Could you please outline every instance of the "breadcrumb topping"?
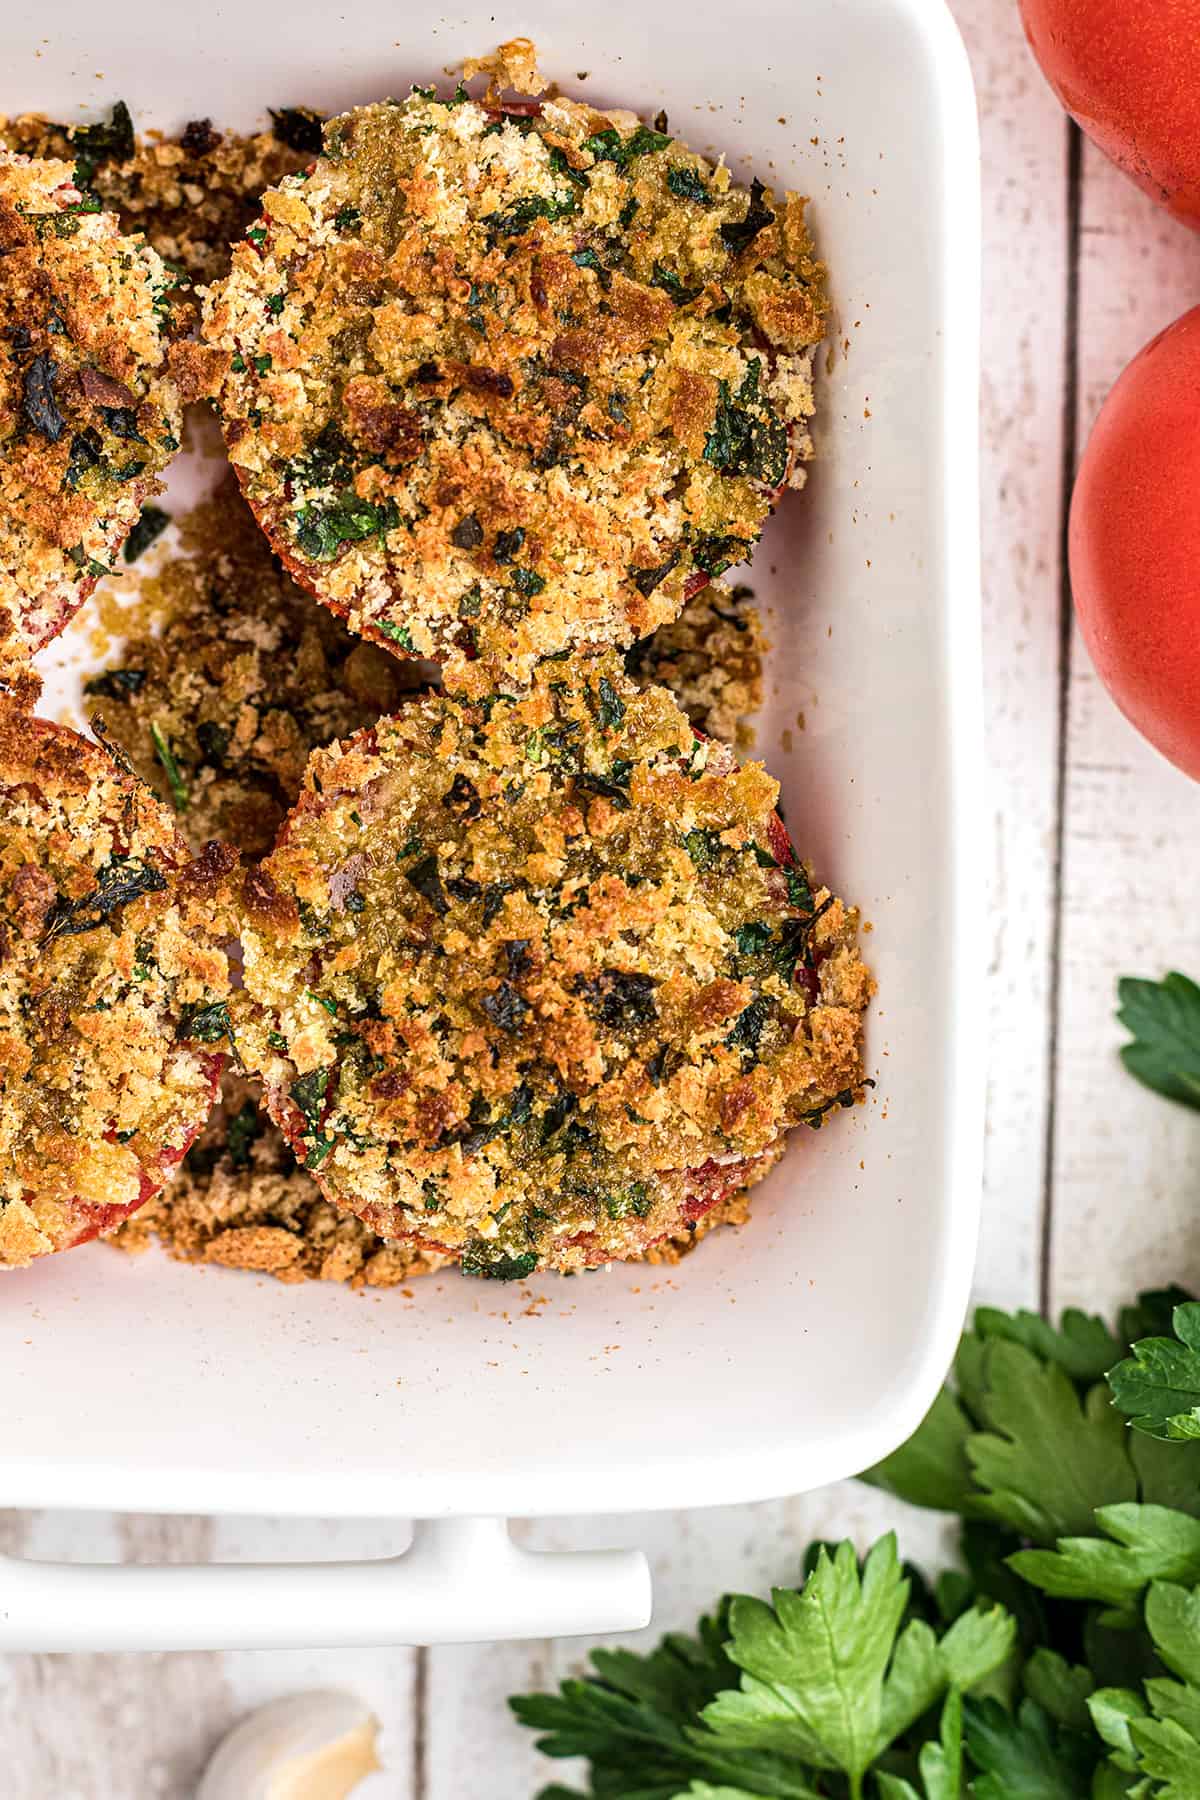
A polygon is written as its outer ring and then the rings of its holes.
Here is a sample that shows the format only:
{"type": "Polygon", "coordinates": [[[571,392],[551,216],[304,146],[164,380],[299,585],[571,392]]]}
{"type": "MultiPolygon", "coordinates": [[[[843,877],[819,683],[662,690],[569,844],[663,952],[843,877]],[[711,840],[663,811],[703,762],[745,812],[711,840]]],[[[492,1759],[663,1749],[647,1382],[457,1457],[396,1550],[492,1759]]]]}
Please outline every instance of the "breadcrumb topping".
{"type": "Polygon", "coordinates": [[[0,1266],[12,1266],[69,1246],[111,1224],[161,1186],[202,1124],[212,1103],[228,1028],[228,968],[220,942],[229,925],[222,897],[235,856],[215,846],[192,863],[166,809],[99,749],[68,730],[0,705],[0,1266]]]}
{"type": "Polygon", "coordinates": [[[263,1075],[273,1115],[324,1192],[390,1239],[409,1238],[458,1254],[468,1272],[509,1277],[633,1255],[768,1170],[790,1124],[818,1124],[832,1105],[852,1104],[861,1087],[861,1017],[873,985],[856,952],[856,916],[796,863],[774,809],[778,785],[760,768],[698,739],[665,690],[637,690],[611,654],[547,664],[531,691],[472,702],[450,693],[418,699],[371,731],[312,756],[303,794],[272,855],[245,882],[243,941],[248,1002],[237,1031],[241,1052],[263,1075]]]}
{"type": "Polygon", "coordinates": [[[237,845],[248,859],[267,853],[286,811],[297,799],[310,750],[351,733],[397,707],[420,679],[419,665],[401,663],[355,637],[307,596],[280,568],[230,477],[214,496],[180,520],[181,548],[142,582],[136,624],[113,662],[86,682],[84,692],[102,707],[107,728],[142,778],[177,812],[179,828],[196,848],[215,835],[237,845]]]}
{"type": "Polygon", "coordinates": [[[76,185],[71,164],[0,152],[0,677],[19,675],[30,654],[58,633],[104,573],[137,520],[143,499],[158,489],[157,475],[179,446],[181,399],[175,377],[166,370],[170,302],[175,278],[145,242],[122,234],[116,217],[76,185]]]}
{"type": "Polygon", "coordinates": [[[406,101],[362,107],[327,123],[322,157],[265,194],[262,217],[235,251],[230,275],[207,294],[204,335],[231,360],[220,402],[231,459],[259,520],[299,580],[354,627],[394,649],[446,662],[448,678],[479,695],[504,671],[526,677],[538,657],[580,645],[630,642],[677,615],[689,593],[749,553],[779,492],[804,477],[813,349],[821,337],[825,295],[799,196],[743,187],[665,132],[564,98],[524,103],[516,117],[459,92],[448,101],[419,89],[406,101]]]}
{"type": "Polygon", "coordinates": [[[210,119],[192,120],[175,136],[136,137],[128,110],[119,102],[110,121],[71,129],[32,112],[0,120],[0,142],[16,152],[74,162],[78,181],[99,197],[105,209],[117,213],[123,232],[142,233],[156,252],[195,283],[211,281],[227,272],[232,245],[254,221],[263,189],[305,166],[320,143],[320,118],[303,108],[282,109],[274,129],[247,135],[216,129],[210,119]]]}

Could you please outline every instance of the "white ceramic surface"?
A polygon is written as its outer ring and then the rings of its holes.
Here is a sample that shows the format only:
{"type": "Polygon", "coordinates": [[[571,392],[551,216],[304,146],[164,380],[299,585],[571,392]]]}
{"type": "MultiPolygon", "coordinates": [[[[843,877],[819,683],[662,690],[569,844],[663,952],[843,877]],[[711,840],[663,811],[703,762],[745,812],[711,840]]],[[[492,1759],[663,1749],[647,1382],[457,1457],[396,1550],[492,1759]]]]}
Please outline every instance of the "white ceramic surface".
{"type": "MultiPolygon", "coordinates": [[[[751,576],[775,641],[758,749],[781,780],[790,828],[802,849],[875,926],[867,942],[881,985],[869,1041],[876,1088],[868,1106],[796,1141],[739,1236],[723,1234],[677,1271],[614,1268],[572,1282],[545,1276],[527,1293],[443,1277],[413,1285],[413,1298],[290,1288],[91,1249],[6,1278],[0,1291],[0,1503],[180,1511],[441,1515],[561,1513],[713,1503],[801,1491],[869,1465],[913,1428],[945,1371],[965,1306],[977,1226],[981,1124],[981,776],[976,462],[979,161],[970,76],[942,0],[749,0],[740,9],[737,54],[693,8],[619,0],[591,16],[553,0],[531,0],[518,15],[407,16],[374,0],[353,0],[336,16],[311,0],[184,13],[121,0],[103,9],[68,0],[51,15],[10,17],[0,29],[0,109],[31,104],[71,120],[124,96],[140,124],[175,125],[191,115],[249,125],[268,103],[336,106],[397,91],[520,29],[538,40],[545,70],[600,102],[668,112],[680,135],[814,196],[813,220],[834,273],[836,354],[823,372],[817,461],[806,494],[790,498],[766,533],[751,576]]],[[[471,1585],[447,1581],[442,1638],[494,1627],[472,1611],[471,1585]]]]}

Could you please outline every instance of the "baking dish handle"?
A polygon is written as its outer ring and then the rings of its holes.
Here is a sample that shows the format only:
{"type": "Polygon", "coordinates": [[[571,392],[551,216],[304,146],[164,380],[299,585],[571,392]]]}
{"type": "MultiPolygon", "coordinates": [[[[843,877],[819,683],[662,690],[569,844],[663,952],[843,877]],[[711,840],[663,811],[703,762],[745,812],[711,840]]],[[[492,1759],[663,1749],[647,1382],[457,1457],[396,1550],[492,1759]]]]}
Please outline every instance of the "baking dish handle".
{"type": "Polygon", "coordinates": [[[0,1557],[0,1651],[110,1651],[419,1645],[602,1633],[645,1626],[651,1614],[650,1578],[645,1558],[639,1551],[532,1552],[513,1543],[504,1519],[469,1518],[417,1522],[411,1547],[396,1558],[356,1563],[168,1565],[68,1564],[0,1557]]]}

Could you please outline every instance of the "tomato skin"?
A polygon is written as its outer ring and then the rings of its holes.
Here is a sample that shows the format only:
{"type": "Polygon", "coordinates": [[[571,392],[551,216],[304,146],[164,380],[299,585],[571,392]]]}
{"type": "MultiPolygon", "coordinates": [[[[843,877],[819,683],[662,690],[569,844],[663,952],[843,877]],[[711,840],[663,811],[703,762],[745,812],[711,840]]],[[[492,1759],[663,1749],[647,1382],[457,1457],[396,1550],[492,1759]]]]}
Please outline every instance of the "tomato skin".
{"type": "Polygon", "coordinates": [[[1150,195],[1191,226],[1200,227],[1200,0],[1019,0],[1030,46],[1055,94],[1088,136],[1150,195]]]}
{"type": "Polygon", "coordinates": [[[1100,412],[1082,461],[1072,501],[1069,532],[1070,571],[1077,615],[1097,672],[1126,717],[1161,753],[1195,779],[1200,779],[1200,306],[1151,341],[1121,375],[1100,412]]]}

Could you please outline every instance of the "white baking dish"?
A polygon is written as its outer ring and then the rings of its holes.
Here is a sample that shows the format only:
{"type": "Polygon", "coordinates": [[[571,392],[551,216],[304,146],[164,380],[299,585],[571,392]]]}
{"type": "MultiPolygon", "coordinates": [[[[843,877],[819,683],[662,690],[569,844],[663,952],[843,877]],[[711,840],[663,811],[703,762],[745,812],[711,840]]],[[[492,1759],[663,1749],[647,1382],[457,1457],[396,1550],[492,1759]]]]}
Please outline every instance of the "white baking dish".
{"type": "Polygon", "coordinates": [[[867,1106],[795,1141],[741,1235],[720,1234],[677,1271],[618,1267],[575,1280],[540,1278],[533,1307],[521,1291],[443,1277],[380,1296],[275,1284],[91,1248],[5,1279],[0,1292],[0,1504],[148,1510],[393,1515],[440,1521],[400,1563],[351,1569],[81,1569],[0,1563],[0,1644],[33,1647],[414,1641],[612,1628],[644,1620],[649,1593],[640,1557],[528,1558],[497,1527],[444,1521],[733,1502],[804,1490],[868,1466],[914,1427],[943,1376],[965,1308],[976,1235],[981,1139],[981,758],[976,478],[978,149],[967,59],[941,0],[744,0],[733,16],[670,0],[615,0],[591,10],[540,0],[501,16],[472,1],[452,18],[361,0],[333,12],[318,0],[165,9],[142,0],[63,0],[52,10],[10,9],[2,29],[0,107],[78,120],[124,96],[141,127],[210,114],[221,124],[250,125],[268,104],[310,103],[328,110],[398,91],[520,30],[537,39],[547,72],[601,102],[667,113],[688,141],[810,194],[838,305],[812,481],[769,526],[752,573],[775,645],[758,747],[780,779],[792,835],[840,891],[862,903],[880,989],[869,1040],[876,1087],[867,1106]]]}

